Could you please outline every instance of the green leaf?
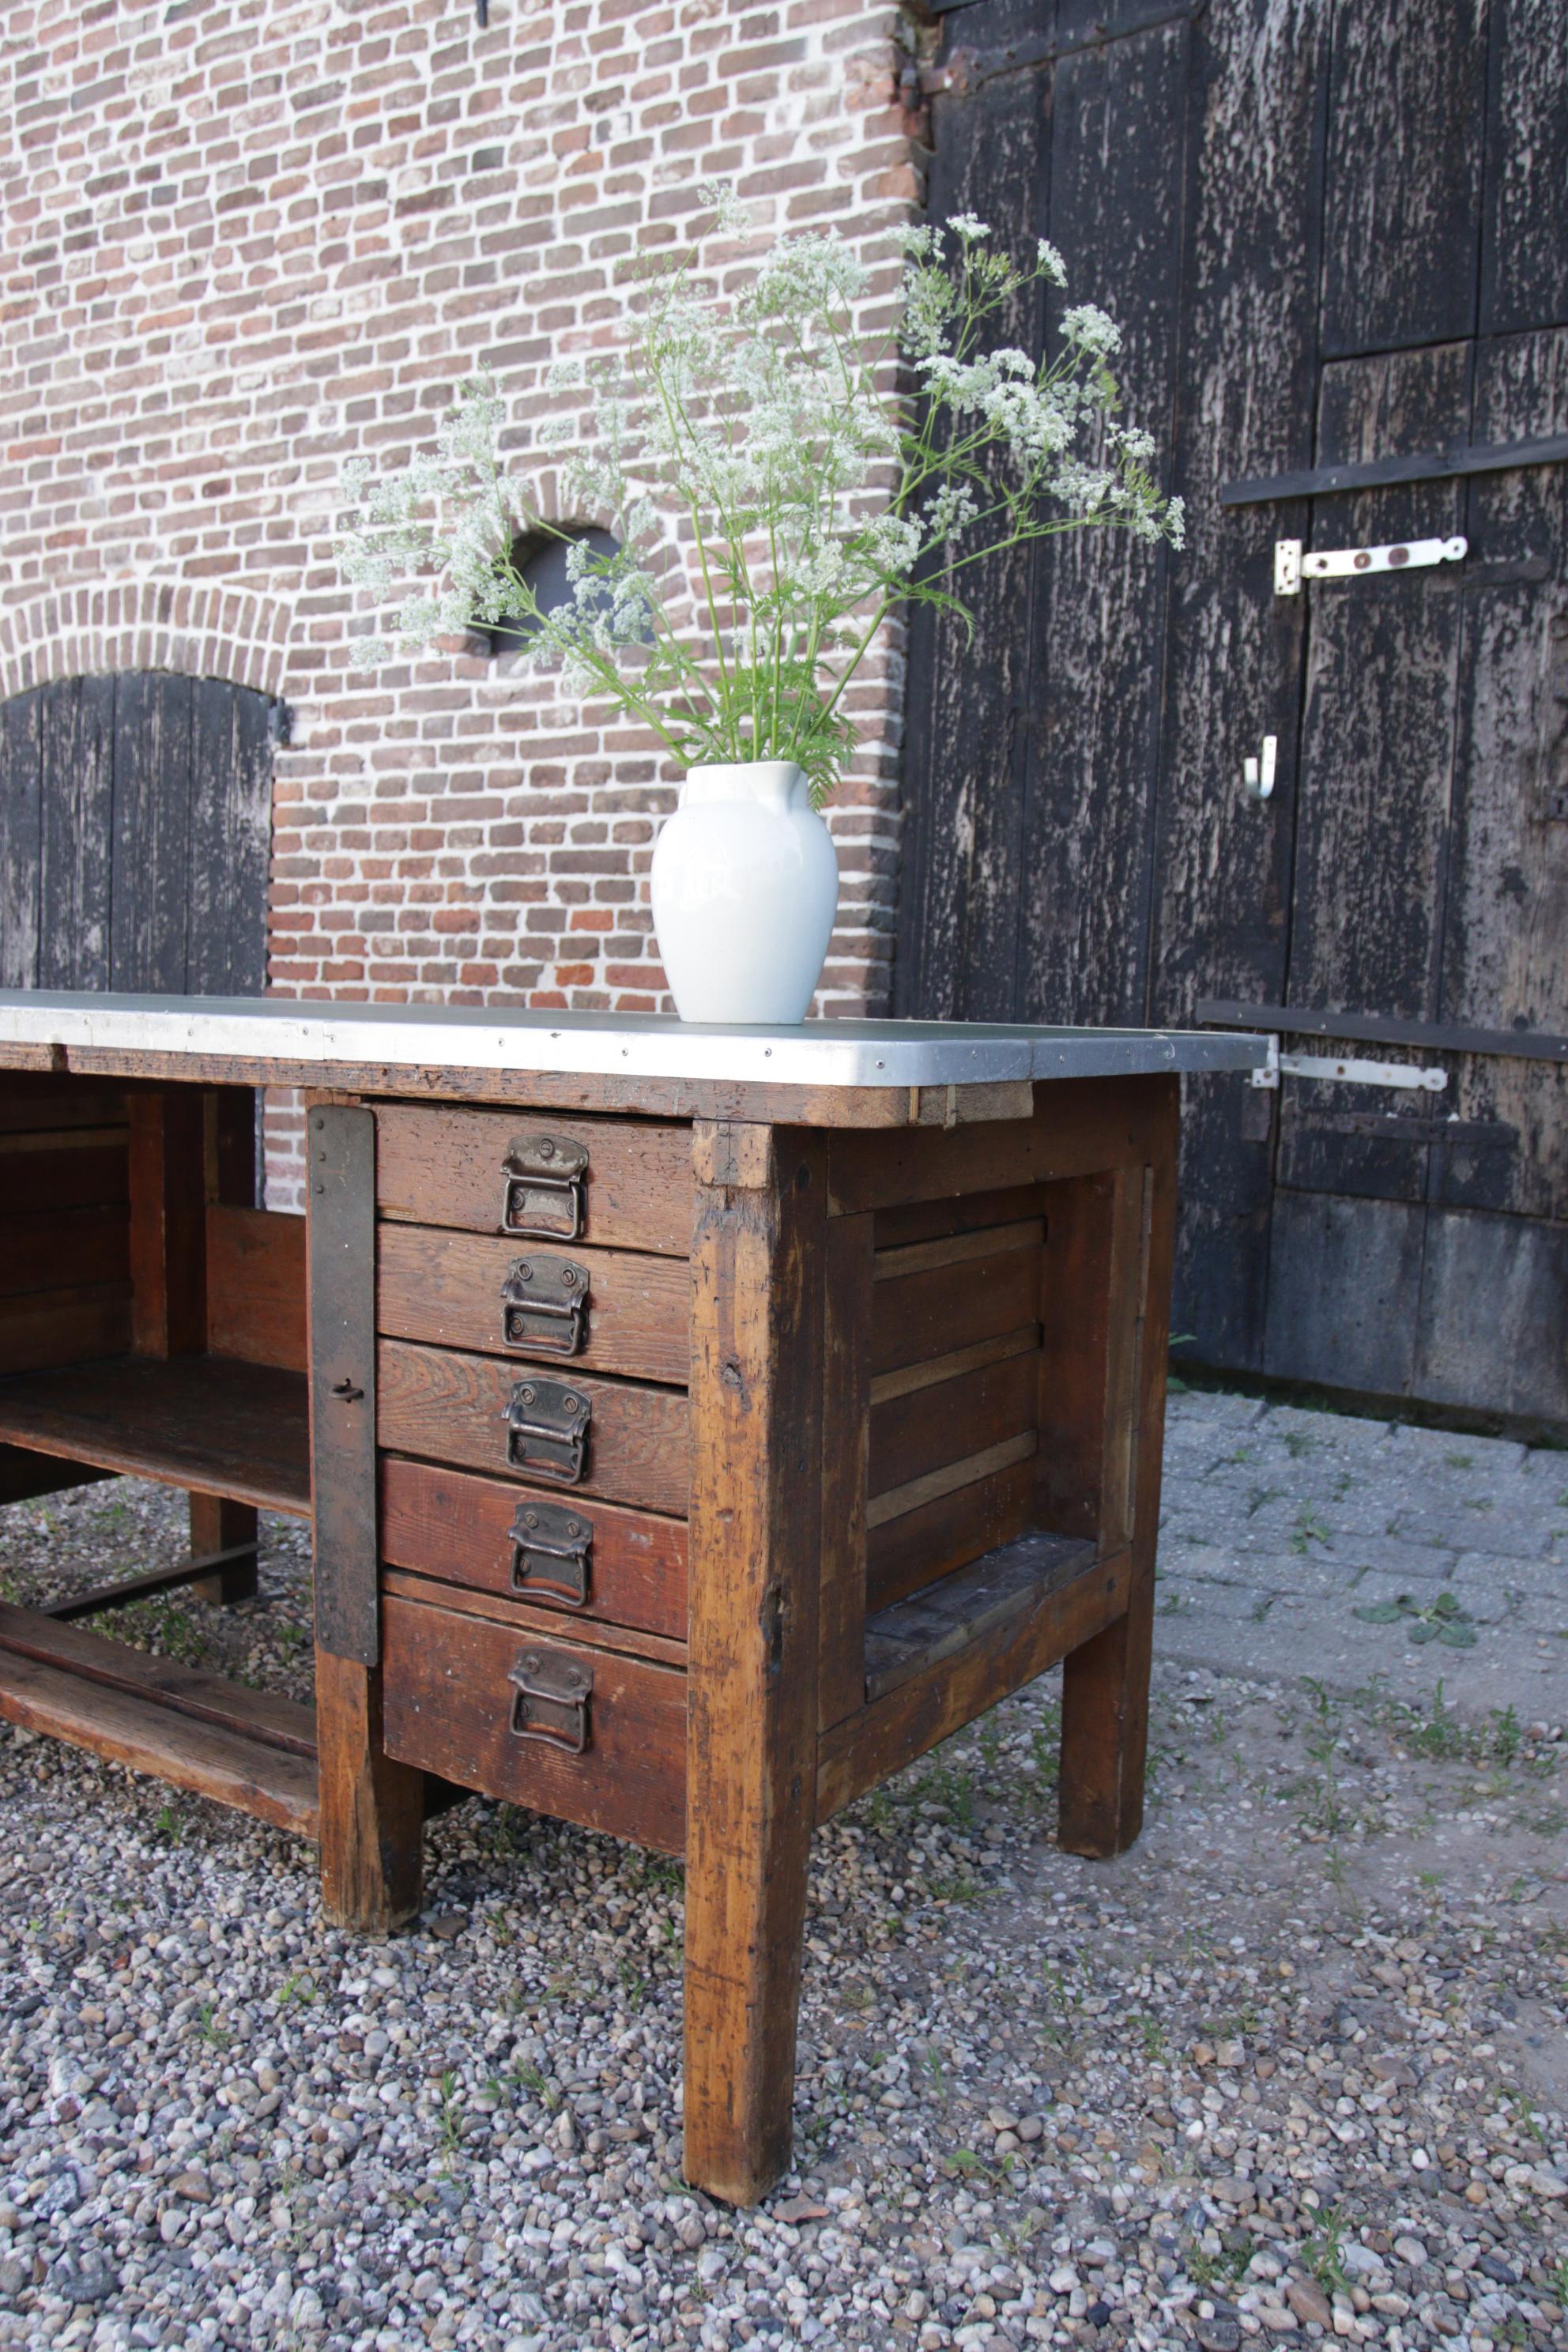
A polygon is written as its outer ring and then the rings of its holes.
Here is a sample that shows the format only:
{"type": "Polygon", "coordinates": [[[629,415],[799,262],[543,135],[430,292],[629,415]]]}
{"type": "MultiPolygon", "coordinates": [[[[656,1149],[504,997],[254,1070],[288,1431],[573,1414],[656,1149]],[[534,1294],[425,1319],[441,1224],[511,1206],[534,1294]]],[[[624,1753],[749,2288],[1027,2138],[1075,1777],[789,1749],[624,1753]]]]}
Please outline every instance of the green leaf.
{"type": "Polygon", "coordinates": [[[1469,1622],[1449,1622],[1437,1628],[1438,1638],[1447,1646],[1457,1648],[1476,1646],[1478,1634],[1469,1622]]]}
{"type": "Polygon", "coordinates": [[[1433,1622],[1424,1620],[1419,1620],[1411,1625],[1408,1637],[1415,1644],[1426,1644],[1436,1638],[1445,1630],[1433,1622]]]}
{"type": "Polygon", "coordinates": [[[1355,1608],[1352,1614],[1357,1619],[1367,1623],[1383,1624],[1397,1622],[1407,1613],[1399,1601],[1355,1608]]]}

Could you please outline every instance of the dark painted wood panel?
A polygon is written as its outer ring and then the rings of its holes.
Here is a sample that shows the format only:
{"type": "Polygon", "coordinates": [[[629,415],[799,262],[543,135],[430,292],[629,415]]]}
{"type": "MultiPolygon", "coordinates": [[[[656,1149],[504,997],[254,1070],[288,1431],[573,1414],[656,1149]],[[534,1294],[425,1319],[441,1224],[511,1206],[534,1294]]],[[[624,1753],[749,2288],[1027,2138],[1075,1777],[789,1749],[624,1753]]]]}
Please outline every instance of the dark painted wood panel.
{"type": "Polygon", "coordinates": [[[195,680],[191,698],[191,782],[186,988],[195,994],[258,995],[265,988],[272,762],[271,701],[258,693],[237,691],[220,680],[195,680]]]}
{"type": "Polygon", "coordinates": [[[0,987],[30,987],[37,984],[40,916],[39,884],[42,693],[36,691],[14,698],[0,708],[0,987]]]}
{"type": "Polygon", "coordinates": [[[1430,1210],[1426,1216],[1413,1388],[1420,1396],[1467,1407],[1482,1395],[1491,1410],[1568,1424],[1568,1225],[1453,1210],[1430,1210]]]}
{"type": "Polygon", "coordinates": [[[1500,333],[1568,320],[1568,0],[1491,0],[1492,77],[1486,165],[1486,201],[1480,269],[1480,327],[1483,333],[1500,333]]]}
{"type": "MultiPolygon", "coordinates": [[[[1059,534],[1037,548],[1021,854],[1016,1016],[1040,1020],[1135,1024],[1145,1004],[1163,635],[1171,558],[1124,533],[1093,529],[1059,534]]],[[[1068,287],[1051,299],[1051,334],[1066,303],[1103,299],[1123,330],[1123,347],[1115,363],[1127,417],[1152,430],[1163,453],[1171,446],[1181,331],[1183,208],[1172,196],[1184,184],[1191,28],[1182,22],[1066,57],[1055,73],[1047,232],[1068,259],[1068,287]]]]}
{"type": "MultiPolygon", "coordinates": [[[[1554,815],[1555,795],[1568,794],[1568,482],[1563,467],[1538,467],[1481,478],[1469,486],[1468,531],[1481,565],[1546,564],[1546,583],[1518,580],[1464,597],[1466,635],[1437,1013],[1443,1022],[1498,1028],[1561,1028],[1568,1019],[1568,817],[1554,815]]],[[[1447,1203],[1568,1220],[1568,1070],[1549,1064],[1479,1055],[1453,1056],[1450,1089],[1440,1106],[1468,1122],[1503,1123],[1519,1131],[1514,1149],[1455,1148],[1432,1154],[1431,1197],[1447,1203]]],[[[1475,431],[1515,440],[1537,430],[1568,431],[1568,330],[1482,342],[1476,358],[1475,431]]]]}
{"type": "MultiPolygon", "coordinates": [[[[1330,13],[1320,0],[1295,0],[1291,6],[1211,6],[1195,26],[1195,80],[1186,197],[1190,226],[1182,299],[1185,321],[1173,480],[1186,505],[1187,547],[1173,565],[1165,717],[1156,836],[1151,1018],[1190,1024],[1209,972],[1226,971],[1242,1001],[1269,1001],[1285,983],[1305,601],[1272,595],[1273,539],[1307,530],[1305,501],[1250,514],[1221,508],[1218,493],[1234,478],[1285,472],[1311,463],[1330,13]],[[1241,762],[1272,732],[1279,742],[1274,798],[1261,804],[1241,791],[1241,762]]],[[[1185,1085],[1175,1322],[1208,1360],[1257,1369],[1263,1358],[1274,1098],[1227,1078],[1198,1078],[1185,1085]]]]}
{"type": "Polygon", "coordinates": [[[1325,255],[1321,345],[1324,357],[1429,343],[1474,332],[1487,92],[1488,0],[1376,0],[1376,5],[1336,8],[1325,204],[1325,255]]]}
{"type": "Polygon", "coordinates": [[[115,691],[110,677],[64,680],[44,689],[40,732],[41,785],[40,902],[45,917],[39,942],[37,985],[47,988],[101,989],[110,985],[112,766],[115,691]]]}
{"type": "Polygon", "coordinates": [[[118,679],[113,761],[113,821],[110,939],[111,984],[132,992],[182,993],[187,987],[189,923],[192,680],[162,673],[133,673],[118,679]]]}
{"type": "MultiPolygon", "coordinates": [[[[1038,647],[1030,551],[1021,549],[964,574],[963,593],[975,615],[973,641],[962,623],[918,608],[911,616],[908,708],[909,772],[920,780],[920,823],[905,835],[894,981],[896,1010],[932,1017],[1016,1018],[1019,901],[1024,886],[1022,825],[1027,717],[1038,647]]],[[[1045,232],[1046,92],[1038,78],[1025,73],[984,83],[973,98],[939,98],[932,109],[934,147],[927,200],[935,219],[967,211],[992,224],[1020,254],[1045,232]]],[[[951,39],[976,48],[998,45],[1015,31],[1048,30],[1053,10],[984,2],[953,20],[951,39]]],[[[1036,291],[1026,310],[1005,321],[1001,339],[1037,351],[1044,334],[1044,306],[1036,291]]]]}
{"type": "Polygon", "coordinates": [[[1272,1223],[1268,1315],[1265,1370],[1281,1377],[1384,1396],[1409,1394],[1415,1368],[1425,1212],[1418,1204],[1282,1191],[1276,1195],[1272,1223]]]}
{"type": "MultiPolygon", "coordinates": [[[[1441,957],[1441,921],[1467,599],[1437,570],[1319,583],[1312,587],[1287,1002],[1309,1008],[1430,1019],[1436,1015],[1441,957]]],[[[1328,461],[1432,446],[1468,431],[1470,348],[1454,343],[1325,368],[1320,405],[1319,452],[1328,461]]],[[[1364,1089],[1313,1084],[1282,1088],[1278,1177],[1290,1187],[1410,1201],[1425,1197],[1426,1148],[1331,1128],[1321,1116],[1366,1108],[1364,1089]]],[[[1311,543],[1338,548],[1462,531],[1468,485],[1455,481],[1405,485],[1316,500],[1311,543]]]]}

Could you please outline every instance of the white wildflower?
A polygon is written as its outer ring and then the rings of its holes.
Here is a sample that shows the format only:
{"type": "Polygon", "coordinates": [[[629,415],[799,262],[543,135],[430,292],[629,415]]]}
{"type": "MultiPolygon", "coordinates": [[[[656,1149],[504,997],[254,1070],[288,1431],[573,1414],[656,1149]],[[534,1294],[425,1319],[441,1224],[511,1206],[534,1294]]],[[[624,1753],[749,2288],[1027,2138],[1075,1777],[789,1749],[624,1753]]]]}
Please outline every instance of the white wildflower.
{"type": "Polygon", "coordinates": [[[973,215],[965,213],[951,215],[946,224],[949,229],[966,244],[988,238],[991,234],[990,226],[973,215]]]}

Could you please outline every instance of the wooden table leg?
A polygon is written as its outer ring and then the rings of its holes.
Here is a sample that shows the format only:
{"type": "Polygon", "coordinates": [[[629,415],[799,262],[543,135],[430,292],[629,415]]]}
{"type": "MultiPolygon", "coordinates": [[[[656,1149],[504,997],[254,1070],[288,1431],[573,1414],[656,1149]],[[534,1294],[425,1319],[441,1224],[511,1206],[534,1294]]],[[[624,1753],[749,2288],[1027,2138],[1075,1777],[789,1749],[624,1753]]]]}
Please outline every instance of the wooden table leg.
{"type": "MultiPolygon", "coordinates": [[[[193,1559],[201,1559],[223,1551],[258,1543],[258,1514],[254,1507],[222,1497],[193,1493],[189,1496],[190,1549],[193,1559]]],[[[213,1605],[227,1605],[254,1597],[258,1590],[258,1561],[254,1549],[248,1560],[240,1559],[184,1588],[194,1599],[213,1605]]]]}
{"type": "Polygon", "coordinates": [[[699,1192],[693,1250],[685,2008],[685,2175],[695,2185],[740,2206],[756,2202],[789,2164],[801,1953],[816,1790],[818,1549],[821,1525],[823,1286],[826,1160],[821,1139],[803,1131],[700,1121],[693,1139],[699,1192]]]}
{"type": "Polygon", "coordinates": [[[320,1861],[323,1910],[333,1923],[363,1932],[384,1934],[417,1915],[422,1897],[423,1772],[385,1757],[382,1738],[380,1671],[316,1647],[316,1677],[320,1861]]]}
{"type": "Polygon", "coordinates": [[[1104,1558],[1125,1544],[1132,1556],[1128,1613],[1064,1661],[1058,1843],[1067,1850],[1091,1858],[1109,1858],[1133,1844],[1142,1829],[1175,1204],[1175,1161],[1179,1098],[1175,1081],[1165,1081],[1148,1127],[1148,1157],[1077,1187],[1054,1235],[1060,1238],[1073,1285],[1061,1328],[1075,1393],[1091,1402],[1069,1450],[1059,1475],[1078,1482],[1076,1532],[1095,1533],[1104,1558]]]}

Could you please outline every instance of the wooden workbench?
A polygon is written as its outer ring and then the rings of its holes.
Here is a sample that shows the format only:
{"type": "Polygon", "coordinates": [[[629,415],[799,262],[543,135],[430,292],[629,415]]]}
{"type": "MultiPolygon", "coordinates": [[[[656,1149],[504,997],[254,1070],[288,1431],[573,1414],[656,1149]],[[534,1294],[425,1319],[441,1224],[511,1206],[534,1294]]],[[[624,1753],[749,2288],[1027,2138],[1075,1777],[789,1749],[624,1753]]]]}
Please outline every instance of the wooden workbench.
{"type": "Polygon", "coordinates": [[[1140,1830],[1181,1070],[1255,1067],[1263,1044],[1249,1037],[826,1023],[778,1033],[409,1007],[5,995],[0,1001],[0,1500],[125,1471],[190,1491],[193,1555],[178,1568],[47,1612],[0,1608],[0,1714],[317,1838],[329,1915],[384,1933],[418,1911],[423,1818],[454,1789],[479,1790],[686,1858],[686,2171],[693,2183],[744,2204],[786,2168],[810,1831],[1046,1667],[1064,1659],[1060,1842],[1085,1856],[1120,1852],[1140,1830]],[[220,1601],[254,1590],[258,1508],[314,1517],[317,1706],[312,1710],[111,1643],[80,1620],[179,1580],[220,1601]],[[307,1221],[256,1206],[256,1088],[306,1087],[307,1221]]]}

